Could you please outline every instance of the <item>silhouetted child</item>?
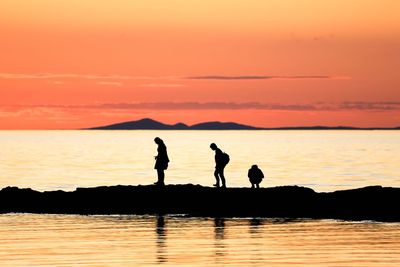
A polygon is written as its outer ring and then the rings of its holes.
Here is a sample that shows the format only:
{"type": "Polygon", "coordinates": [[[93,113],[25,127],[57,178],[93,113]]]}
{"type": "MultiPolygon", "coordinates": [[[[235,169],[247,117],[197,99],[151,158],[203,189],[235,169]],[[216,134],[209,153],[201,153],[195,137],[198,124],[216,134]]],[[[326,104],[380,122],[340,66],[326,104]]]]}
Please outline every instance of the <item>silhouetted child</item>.
{"type": "Polygon", "coordinates": [[[158,152],[157,156],[155,156],[156,161],[154,169],[156,169],[157,170],[158,180],[155,184],[156,185],[164,186],[164,180],[165,176],[164,172],[168,167],[169,159],[168,157],[166,145],[164,144],[163,140],[158,137],[157,136],[154,140],[155,142],[158,146],[157,150],[158,152]]]}
{"type": "Polygon", "coordinates": [[[252,165],[252,167],[248,170],[248,174],[249,180],[252,185],[252,188],[259,188],[259,185],[264,177],[264,176],[263,172],[259,169],[257,165],[252,165]]]}
{"type": "Polygon", "coordinates": [[[225,189],[226,185],[224,174],[224,169],[228,163],[230,159],[229,160],[229,155],[223,152],[219,149],[215,143],[211,143],[210,147],[214,152],[215,150],[215,163],[216,163],[214,175],[216,179],[216,184],[213,185],[219,188],[220,184],[219,179],[221,179],[223,189],[224,187],[225,189]]]}

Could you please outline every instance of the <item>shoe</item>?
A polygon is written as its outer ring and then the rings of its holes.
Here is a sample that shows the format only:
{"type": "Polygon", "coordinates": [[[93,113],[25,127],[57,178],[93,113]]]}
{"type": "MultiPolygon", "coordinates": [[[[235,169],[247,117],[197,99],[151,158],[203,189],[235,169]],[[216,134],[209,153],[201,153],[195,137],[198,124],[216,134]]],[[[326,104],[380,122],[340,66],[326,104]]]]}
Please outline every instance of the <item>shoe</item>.
{"type": "Polygon", "coordinates": [[[224,186],[223,184],[221,188],[226,188],[226,187],[225,183],[224,186]]]}
{"type": "Polygon", "coordinates": [[[219,188],[219,184],[213,184],[213,186],[219,188]]]}

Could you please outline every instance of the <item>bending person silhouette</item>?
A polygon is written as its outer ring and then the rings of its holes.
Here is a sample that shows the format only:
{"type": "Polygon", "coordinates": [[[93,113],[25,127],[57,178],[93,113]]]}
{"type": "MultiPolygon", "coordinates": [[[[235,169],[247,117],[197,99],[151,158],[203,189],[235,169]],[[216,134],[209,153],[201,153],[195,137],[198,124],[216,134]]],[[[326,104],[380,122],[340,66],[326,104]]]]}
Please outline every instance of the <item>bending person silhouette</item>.
{"type": "Polygon", "coordinates": [[[215,163],[216,163],[214,175],[216,179],[216,184],[213,185],[220,188],[220,180],[219,182],[220,179],[222,183],[222,187],[225,188],[226,187],[226,183],[224,175],[224,169],[228,163],[230,159],[229,160],[229,155],[223,152],[219,149],[215,143],[211,143],[210,147],[214,152],[215,150],[215,163]]]}
{"type": "Polygon", "coordinates": [[[252,188],[259,188],[259,185],[264,177],[264,176],[263,172],[259,169],[257,165],[252,165],[252,167],[248,170],[248,174],[249,180],[252,185],[252,188]]]}
{"type": "Polygon", "coordinates": [[[169,160],[167,152],[167,148],[163,141],[163,140],[158,137],[154,138],[154,142],[158,145],[157,152],[158,152],[157,156],[155,156],[156,161],[154,169],[157,169],[158,181],[153,184],[157,185],[164,186],[164,182],[165,174],[164,172],[168,167],[169,160]]]}

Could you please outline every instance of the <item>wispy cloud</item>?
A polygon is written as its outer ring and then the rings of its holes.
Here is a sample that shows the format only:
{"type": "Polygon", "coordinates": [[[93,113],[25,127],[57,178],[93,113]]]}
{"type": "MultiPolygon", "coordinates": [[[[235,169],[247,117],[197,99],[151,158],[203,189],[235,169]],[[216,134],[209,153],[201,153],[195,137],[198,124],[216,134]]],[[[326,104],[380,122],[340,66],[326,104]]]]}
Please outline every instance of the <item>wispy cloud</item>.
{"type": "Polygon", "coordinates": [[[237,103],[232,102],[157,102],[153,103],[107,103],[89,106],[86,107],[110,109],[138,109],[171,110],[244,110],[248,109],[261,110],[276,110],[299,111],[329,111],[352,110],[369,110],[373,111],[400,110],[400,102],[341,102],[335,103],[325,102],[301,104],[296,103],[292,104],[268,103],[252,102],[237,103]]]}
{"type": "Polygon", "coordinates": [[[51,79],[72,78],[94,80],[148,80],[163,79],[161,80],[170,79],[175,79],[178,77],[168,76],[142,76],[122,75],[118,75],[112,74],[108,75],[90,74],[63,73],[34,73],[30,74],[22,73],[0,73],[0,79],[51,79]]]}
{"type": "MultiPolygon", "coordinates": [[[[144,76],[124,75],[108,74],[110,75],[88,74],[64,73],[14,73],[0,73],[0,79],[76,79],[99,80],[114,80],[118,81],[123,80],[270,80],[272,79],[289,80],[321,79],[336,80],[350,79],[350,77],[342,76],[320,75],[240,75],[236,76],[214,75],[184,76],[144,76]]],[[[142,85],[145,87],[160,87],[159,85],[165,85],[161,87],[175,87],[173,83],[169,85],[162,83],[151,83],[142,85]]]]}
{"type": "MultiPolygon", "coordinates": [[[[309,104],[294,104],[286,105],[282,104],[266,103],[248,102],[244,103],[224,102],[154,102],[147,102],[143,103],[139,102],[140,103],[108,103],[88,105],[74,105],[70,106],[66,105],[51,105],[51,107],[68,108],[78,108],[101,109],[131,109],[133,110],[138,109],[161,110],[243,110],[247,109],[270,110],[314,110],[318,109],[313,105],[309,104]]],[[[47,104],[46,107],[50,107],[47,104]]]]}
{"type": "Polygon", "coordinates": [[[228,102],[145,102],[143,103],[140,102],[136,103],[107,103],[84,105],[46,105],[24,106],[15,106],[13,107],[28,108],[49,108],[72,109],[91,109],[114,110],[271,110],[294,111],[336,111],[353,110],[376,111],[400,111],[400,102],[343,102],[333,103],[326,102],[303,104],[287,104],[271,103],[249,102],[242,103],[228,102]]]}
{"type": "Polygon", "coordinates": [[[56,109],[56,111],[53,107],[43,106],[21,106],[15,107],[5,106],[7,107],[2,107],[0,110],[0,117],[14,118],[15,117],[23,117],[26,119],[38,117],[47,117],[62,116],[67,114],[66,112],[61,109],[56,109]]]}
{"type": "Polygon", "coordinates": [[[256,76],[258,75],[252,76],[254,75],[246,76],[228,76],[212,75],[208,75],[206,76],[189,76],[185,78],[187,79],[200,80],[266,80],[275,79],[290,80],[317,79],[327,79],[331,80],[344,79],[350,79],[350,77],[342,76],[338,76],[316,75],[294,76],[256,76]]]}
{"type": "Polygon", "coordinates": [[[96,83],[100,85],[111,86],[116,87],[120,87],[124,84],[122,82],[110,81],[101,81],[96,83]]]}
{"type": "Polygon", "coordinates": [[[62,81],[54,80],[56,81],[49,81],[49,83],[57,85],[61,85],[65,83],[62,81]]]}
{"type": "Polygon", "coordinates": [[[346,109],[365,110],[400,110],[400,102],[393,101],[381,102],[364,102],[356,101],[354,102],[343,102],[339,105],[339,109],[346,109]]]}
{"type": "Polygon", "coordinates": [[[138,86],[143,87],[160,88],[168,88],[179,87],[183,87],[187,86],[185,84],[169,83],[151,83],[147,84],[142,84],[138,86]]]}

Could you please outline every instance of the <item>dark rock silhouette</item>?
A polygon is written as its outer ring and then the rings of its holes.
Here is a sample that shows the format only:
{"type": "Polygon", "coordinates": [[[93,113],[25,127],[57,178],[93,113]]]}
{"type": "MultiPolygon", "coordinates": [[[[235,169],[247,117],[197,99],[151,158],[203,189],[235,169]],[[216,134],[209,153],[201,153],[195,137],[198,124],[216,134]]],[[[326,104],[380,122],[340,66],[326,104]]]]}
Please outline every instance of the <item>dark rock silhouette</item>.
{"type": "Polygon", "coordinates": [[[233,217],[263,217],[286,218],[323,218],[353,220],[400,221],[400,210],[397,205],[400,201],[400,188],[393,188],[376,186],[326,193],[317,193],[308,188],[293,186],[288,186],[253,190],[249,188],[228,188],[223,190],[197,185],[168,185],[164,187],[152,186],[120,186],[89,188],[79,188],[72,192],[57,191],[39,192],[29,189],[21,189],[14,187],[8,187],[0,190],[0,213],[20,212],[35,213],[74,214],[186,214],[190,216],[233,217]]]}
{"type": "Polygon", "coordinates": [[[88,130],[400,130],[400,127],[388,128],[370,127],[372,128],[362,128],[343,126],[332,127],[324,126],[309,126],[287,127],[267,128],[257,127],[230,122],[205,122],[196,124],[189,126],[183,123],[177,123],[172,125],[166,124],[147,118],[135,121],[131,121],[96,127],[86,128],[88,130]]]}

